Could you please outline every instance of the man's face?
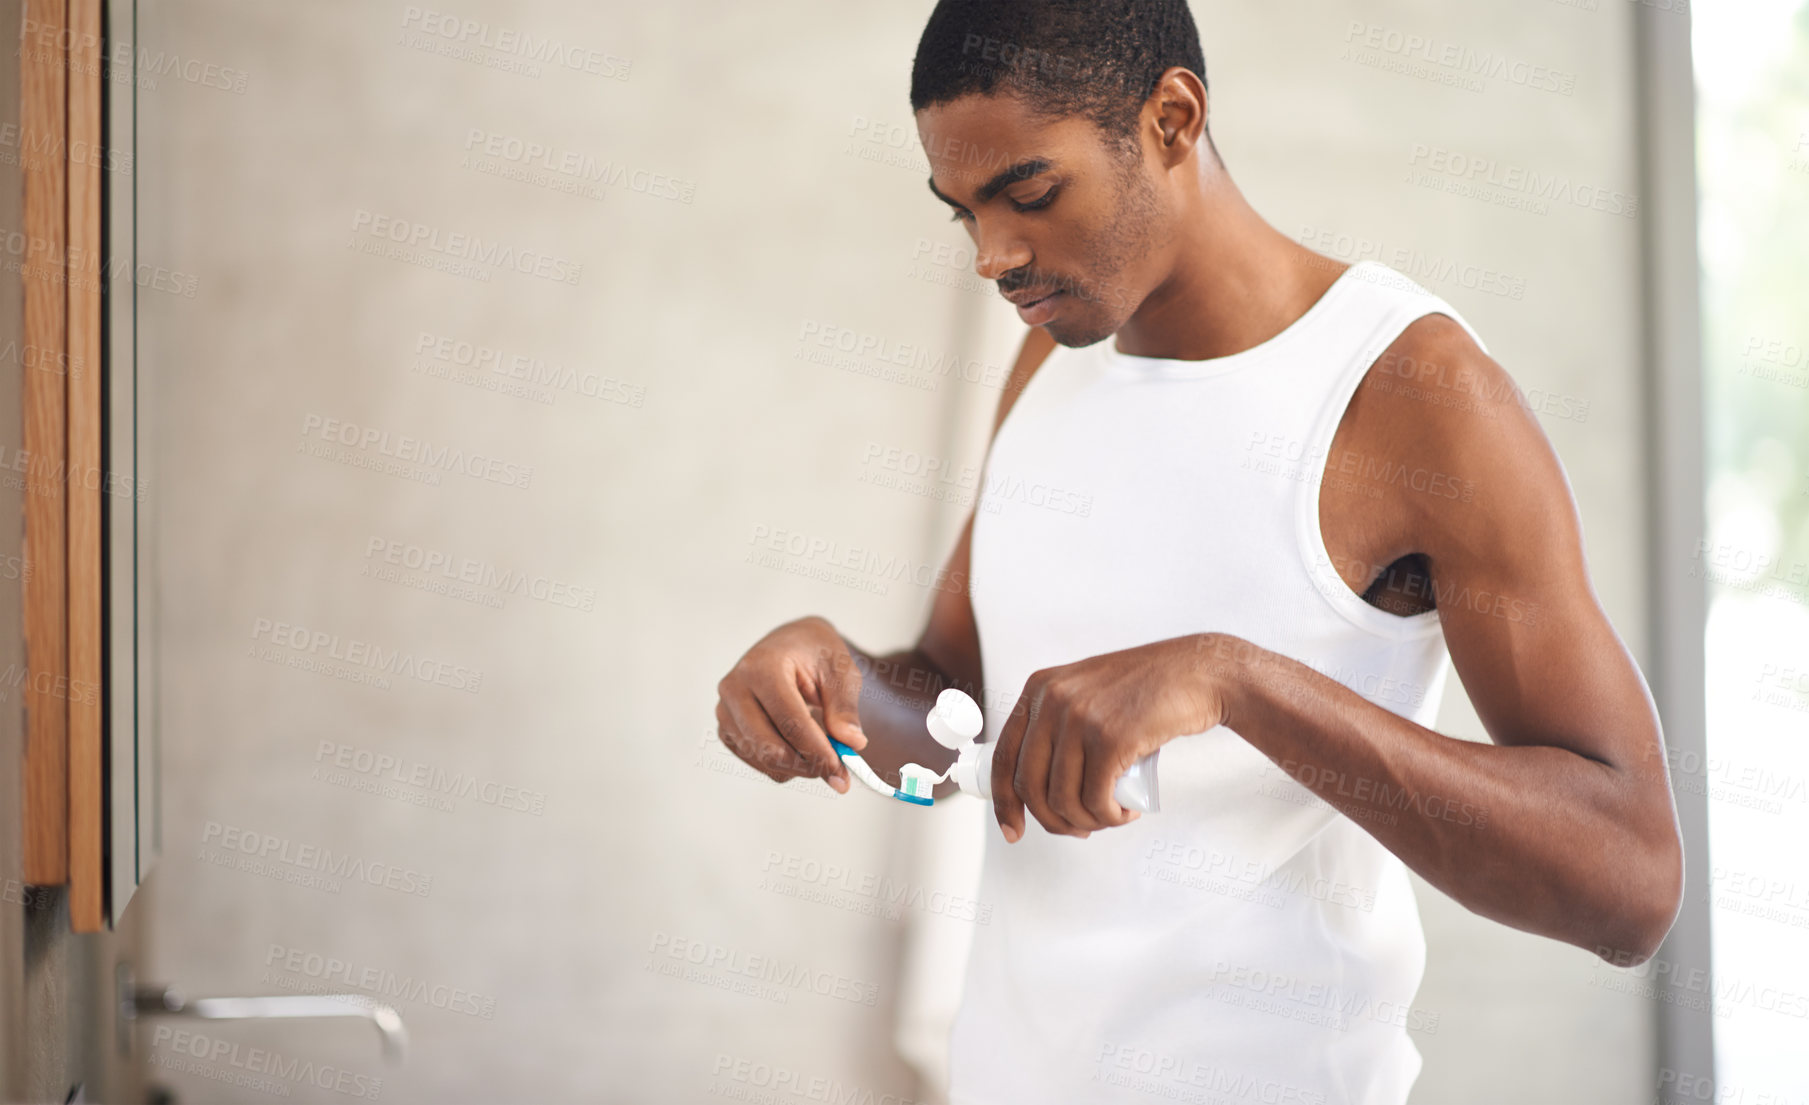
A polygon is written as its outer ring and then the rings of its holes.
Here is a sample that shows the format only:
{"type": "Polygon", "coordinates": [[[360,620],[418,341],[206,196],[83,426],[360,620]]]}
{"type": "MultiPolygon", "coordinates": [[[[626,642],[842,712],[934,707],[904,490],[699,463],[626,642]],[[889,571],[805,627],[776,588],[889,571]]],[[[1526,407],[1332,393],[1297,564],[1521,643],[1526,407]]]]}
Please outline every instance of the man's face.
{"type": "Polygon", "coordinates": [[[1093,344],[1117,333],[1155,286],[1165,265],[1168,218],[1139,150],[1134,157],[1115,147],[1094,123],[1081,116],[1040,120],[1015,95],[972,95],[917,112],[918,129],[931,167],[931,188],[949,204],[976,244],[976,274],[998,282],[1001,293],[1016,302],[1026,323],[1043,326],[1058,343],[1075,347],[1093,344]]]}

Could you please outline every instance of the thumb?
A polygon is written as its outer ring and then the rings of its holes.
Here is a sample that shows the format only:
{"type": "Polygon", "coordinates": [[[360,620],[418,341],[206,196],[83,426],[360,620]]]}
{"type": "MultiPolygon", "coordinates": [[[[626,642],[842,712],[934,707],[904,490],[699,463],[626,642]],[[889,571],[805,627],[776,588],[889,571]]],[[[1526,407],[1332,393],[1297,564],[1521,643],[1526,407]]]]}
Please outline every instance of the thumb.
{"type": "Polygon", "coordinates": [[[860,727],[859,709],[862,674],[849,650],[843,646],[825,650],[818,675],[825,728],[831,736],[857,751],[863,751],[868,740],[860,727]]]}

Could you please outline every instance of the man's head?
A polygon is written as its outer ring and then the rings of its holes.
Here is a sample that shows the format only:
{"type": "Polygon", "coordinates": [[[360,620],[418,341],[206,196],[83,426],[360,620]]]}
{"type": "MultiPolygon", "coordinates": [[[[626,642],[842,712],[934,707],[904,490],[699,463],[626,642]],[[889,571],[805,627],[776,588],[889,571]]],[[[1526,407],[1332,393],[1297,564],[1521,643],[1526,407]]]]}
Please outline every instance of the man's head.
{"type": "Polygon", "coordinates": [[[1019,304],[1052,291],[1060,294],[1029,317],[1064,345],[1089,345],[1115,333],[1161,281],[1186,199],[1183,193],[1200,136],[1217,161],[1205,123],[1205,63],[1186,0],[941,0],[929,19],[913,65],[911,100],[931,169],[931,188],[952,207],[979,247],[976,271],[1019,304]]]}

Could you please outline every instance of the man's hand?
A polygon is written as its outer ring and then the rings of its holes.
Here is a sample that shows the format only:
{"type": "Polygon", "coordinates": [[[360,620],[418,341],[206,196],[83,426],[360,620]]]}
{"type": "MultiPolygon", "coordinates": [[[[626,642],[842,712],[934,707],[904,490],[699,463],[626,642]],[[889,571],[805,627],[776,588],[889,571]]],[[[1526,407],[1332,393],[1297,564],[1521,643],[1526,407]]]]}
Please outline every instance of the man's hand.
{"type": "Polygon", "coordinates": [[[1023,835],[1025,806],[1048,832],[1085,838],[1091,831],[1126,824],[1141,815],[1123,809],[1112,796],[1117,780],[1131,764],[1176,737],[1202,732],[1224,721],[1224,696],[1207,673],[1205,637],[1189,634],[1032,673],[1000,736],[991,771],[996,818],[1007,841],[1015,842],[1023,835]]]}
{"type": "Polygon", "coordinates": [[[779,627],[752,647],[718,684],[719,700],[716,707],[719,739],[742,760],[778,783],[798,777],[824,778],[839,793],[847,793],[850,784],[845,766],[829,744],[828,734],[859,752],[868,744],[858,722],[862,676],[848,647],[830,623],[819,617],[808,617],[779,627]]]}

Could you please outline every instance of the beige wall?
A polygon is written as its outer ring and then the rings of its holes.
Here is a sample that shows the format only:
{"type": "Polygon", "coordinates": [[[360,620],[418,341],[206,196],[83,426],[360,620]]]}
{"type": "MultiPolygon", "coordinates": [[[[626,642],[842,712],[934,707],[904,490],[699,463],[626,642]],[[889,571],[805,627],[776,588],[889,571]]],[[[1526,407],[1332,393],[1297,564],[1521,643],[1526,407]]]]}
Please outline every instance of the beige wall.
{"type": "MultiPolygon", "coordinates": [[[[600,74],[548,70],[536,76],[414,48],[408,4],[142,3],[144,47],[243,73],[243,91],[168,77],[139,123],[143,256],[194,279],[195,294],[146,293],[142,355],[160,380],[166,854],[140,905],[158,917],[147,973],[199,993],[261,993],[374,979],[427,988],[398,1002],[416,1043],[406,1067],[383,1068],[370,1035],[346,1025],[214,1026],[205,1035],[382,1080],[382,1100],[703,1100],[764,1065],[877,1093],[920,1094],[895,1040],[934,1067],[937,962],[959,953],[965,923],[910,906],[896,919],[861,912],[863,878],[884,879],[929,902],[968,893],[972,871],[929,864],[933,840],[976,830],[976,806],[917,819],[874,800],[758,781],[715,749],[712,688],[743,648],[780,620],[821,612],[870,649],[904,645],[920,626],[931,592],[903,581],[812,578],[810,557],[761,562],[753,537],[780,531],[938,566],[965,509],[879,484],[875,445],[975,466],[1018,327],[1008,307],[934,247],[966,243],[926,194],[906,97],[911,52],[929,5],[461,3],[451,14],[597,51],[600,74]],[[574,284],[489,266],[482,280],[362,251],[360,211],[582,265],[574,284]],[[544,795],[540,815],[457,798],[446,809],[341,785],[322,743],[544,795]],[[587,196],[470,167],[492,134],[683,181],[689,204],[606,183],[587,196]],[[551,404],[434,376],[423,333],[544,360],[609,386],[609,399],[550,388],[551,404]],[[372,469],[378,449],[314,456],[326,418],[502,460],[527,488],[443,471],[438,486],[372,469]],[[486,590],[450,595],[382,576],[389,543],[554,583],[591,610],[486,590]],[[237,870],[227,833],[394,866],[426,895],[343,878],[337,891],[297,883],[303,864],[237,870]],[[791,988],[782,1001],[724,988],[739,977],[719,967],[691,980],[648,969],[686,941],[743,966],[762,956],[873,1004],[791,988]],[[291,664],[357,641],[434,660],[474,692],[398,675],[387,689],[291,664]],[[959,366],[885,379],[881,355],[840,366],[823,336],[959,366]],[[277,622],[327,635],[315,654],[272,641],[277,622]],[[854,909],[809,900],[833,865],[854,909]]],[[[1578,490],[1602,598],[1629,641],[1640,639],[1634,224],[1595,210],[1519,211],[1406,183],[1415,146],[1438,147],[1633,192],[1626,5],[1462,10],[1404,2],[1201,5],[1219,147],[1255,206],[1289,235],[1320,229],[1409,251],[1505,274],[1517,300],[1429,277],[1524,383],[1588,407],[1585,420],[1545,419],[1578,490]],[[1569,96],[1493,79],[1471,92],[1341,59],[1353,20],[1414,32],[1575,74],[1569,96]]],[[[1651,1011],[1601,987],[1588,955],[1487,924],[1425,889],[1431,960],[1420,1004],[1441,1014],[1416,1101],[1639,1101],[1651,1011]]],[[[242,1097],[228,1059],[195,1072],[152,1071],[194,1102],[242,1097]]],[[[1450,728],[1476,736],[1476,720],[1454,700],[1450,728]]],[[[295,1101],[346,1095],[292,1082],[295,1101]]]]}

